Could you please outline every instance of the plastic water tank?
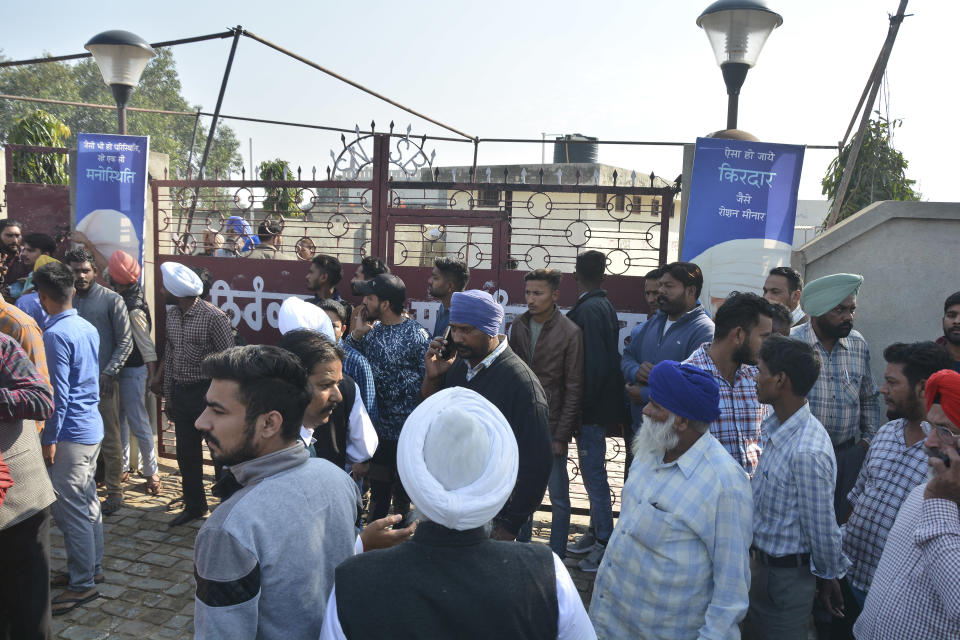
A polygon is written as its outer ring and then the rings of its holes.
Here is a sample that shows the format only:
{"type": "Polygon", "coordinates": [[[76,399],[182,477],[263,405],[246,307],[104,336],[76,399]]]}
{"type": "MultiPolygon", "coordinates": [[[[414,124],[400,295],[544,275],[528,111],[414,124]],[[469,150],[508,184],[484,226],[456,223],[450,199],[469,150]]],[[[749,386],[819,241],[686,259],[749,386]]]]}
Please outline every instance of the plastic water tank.
{"type": "Polygon", "coordinates": [[[561,136],[555,139],[553,161],[555,163],[597,163],[597,138],[586,136],[578,133],[561,136]],[[578,141],[573,143],[569,141],[578,141]]]}

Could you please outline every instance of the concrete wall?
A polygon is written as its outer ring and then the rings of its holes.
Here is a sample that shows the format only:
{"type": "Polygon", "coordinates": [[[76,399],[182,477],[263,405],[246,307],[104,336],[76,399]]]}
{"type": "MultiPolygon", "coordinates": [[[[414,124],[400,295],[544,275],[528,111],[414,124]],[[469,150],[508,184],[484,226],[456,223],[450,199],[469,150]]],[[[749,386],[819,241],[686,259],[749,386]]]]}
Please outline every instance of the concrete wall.
{"type": "Polygon", "coordinates": [[[942,335],[943,303],[947,296],[960,289],[960,252],[957,241],[960,236],[960,203],[903,202],[883,201],[875,203],[822,234],[793,253],[792,262],[808,282],[825,275],[841,272],[857,273],[864,276],[864,283],[858,296],[855,328],[865,336],[871,348],[873,376],[879,385],[885,366],[881,351],[890,343],[934,339],[942,335]]]}

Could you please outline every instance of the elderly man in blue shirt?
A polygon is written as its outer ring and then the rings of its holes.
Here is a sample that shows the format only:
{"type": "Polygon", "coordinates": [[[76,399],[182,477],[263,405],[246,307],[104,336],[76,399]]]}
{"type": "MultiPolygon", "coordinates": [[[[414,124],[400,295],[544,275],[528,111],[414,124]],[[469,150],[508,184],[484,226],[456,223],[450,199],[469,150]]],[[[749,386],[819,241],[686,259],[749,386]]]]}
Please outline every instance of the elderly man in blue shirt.
{"type": "Polygon", "coordinates": [[[748,609],[749,549],[752,533],[752,505],[750,485],[746,473],[709,432],[709,424],[719,417],[719,388],[713,377],[695,366],[667,360],[655,365],[648,376],[649,400],[643,410],[643,423],[633,443],[634,459],[623,493],[623,509],[600,566],[589,611],[599,638],[725,639],[739,637],[738,624],[748,609]]]}

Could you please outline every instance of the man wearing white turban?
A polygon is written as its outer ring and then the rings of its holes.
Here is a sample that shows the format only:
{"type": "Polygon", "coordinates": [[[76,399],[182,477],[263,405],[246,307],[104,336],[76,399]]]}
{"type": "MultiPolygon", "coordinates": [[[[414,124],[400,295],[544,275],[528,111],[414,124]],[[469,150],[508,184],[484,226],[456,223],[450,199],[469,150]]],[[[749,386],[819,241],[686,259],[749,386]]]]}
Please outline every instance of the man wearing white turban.
{"type": "Polygon", "coordinates": [[[170,522],[170,526],[183,525],[206,514],[207,506],[202,479],[202,437],[193,425],[206,407],[205,396],[211,381],[201,371],[201,363],[206,356],[223,351],[235,344],[230,320],[223,311],[199,297],[203,291],[203,284],[196,272],[182,264],[167,261],[161,265],[162,279],[162,293],[167,304],[166,339],[161,377],[157,376],[150,388],[157,395],[163,395],[168,416],[175,424],[177,459],[182,481],[184,511],[170,522]]]}
{"type": "Polygon", "coordinates": [[[291,296],[284,300],[278,312],[278,328],[282,336],[292,331],[299,329],[307,329],[319,332],[336,344],[337,338],[334,332],[332,322],[326,312],[316,305],[295,296],[291,296]]]}
{"type": "Polygon", "coordinates": [[[511,428],[501,411],[475,391],[454,386],[431,395],[411,413],[399,437],[397,458],[400,476],[422,519],[411,542],[388,550],[371,552],[348,559],[336,569],[334,587],[327,604],[321,639],[393,637],[408,638],[596,638],[595,634],[569,574],[559,559],[546,546],[492,541],[483,528],[501,509],[513,490],[518,470],[518,447],[511,428]],[[403,587],[399,589],[394,577],[402,576],[403,587]]]}

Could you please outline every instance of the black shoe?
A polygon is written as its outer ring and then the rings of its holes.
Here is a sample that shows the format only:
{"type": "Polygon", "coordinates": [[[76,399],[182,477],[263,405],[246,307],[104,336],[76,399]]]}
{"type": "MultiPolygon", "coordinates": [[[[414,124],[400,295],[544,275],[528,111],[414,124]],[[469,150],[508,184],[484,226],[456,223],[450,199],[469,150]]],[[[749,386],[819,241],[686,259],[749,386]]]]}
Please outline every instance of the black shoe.
{"type": "Polygon", "coordinates": [[[168,523],[168,527],[173,527],[186,524],[196,519],[202,518],[206,515],[207,511],[205,508],[204,510],[195,512],[185,510],[168,523]]]}

